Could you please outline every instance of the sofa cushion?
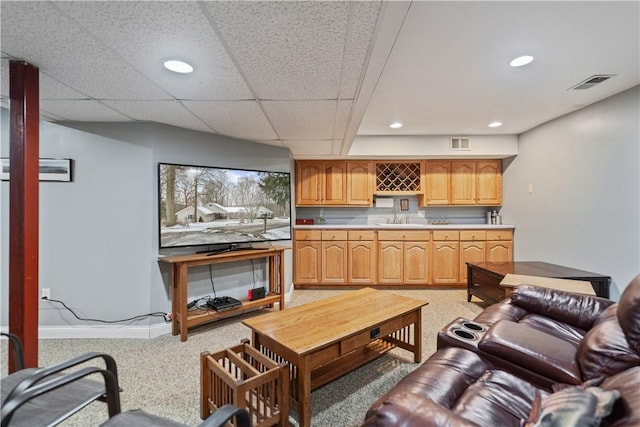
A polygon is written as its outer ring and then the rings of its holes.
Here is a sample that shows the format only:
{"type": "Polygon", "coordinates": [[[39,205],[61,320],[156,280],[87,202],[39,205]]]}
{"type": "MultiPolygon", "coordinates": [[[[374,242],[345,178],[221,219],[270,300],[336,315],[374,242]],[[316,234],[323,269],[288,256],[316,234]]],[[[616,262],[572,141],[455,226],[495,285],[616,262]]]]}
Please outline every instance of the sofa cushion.
{"type": "Polygon", "coordinates": [[[635,352],[640,354],[640,275],[638,275],[627,285],[620,298],[617,311],[618,320],[630,346],[635,352]]]}
{"type": "Polygon", "coordinates": [[[603,376],[610,376],[634,366],[640,365],[640,355],[630,348],[629,344],[614,313],[610,313],[608,317],[598,322],[585,336],[578,346],[577,353],[577,360],[583,379],[587,380],[603,376]]]}
{"type": "Polygon", "coordinates": [[[562,339],[570,341],[577,345],[587,332],[572,325],[552,319],[543,315],[533,313],[527,315],[520,319],[519,323],[526,325],[562,339]]]}
{"type": "Polygon", "coordinates": [[[526,418],[530,410],[530,406],[537,392],[541,392],[544,396],[548,394],[530,383],[507,372],[495,368],[492,363],[475,353],[461,348],[449,347],[437,351],[423,364],[404,378],[385,395],[372,405],[366,415],[364,426],[451,426],[466,425],[518,427],[521,419],[526,418]]]}
{"type": "Polygon", "coordinates": [[[526,369],[544,376],[557,382],[576,384],[582,383],[582,377],[576,361],[577,346],[573,342],[565,340],[520,323],[502,320],[490,327],[478,344],[478,349],[482,352],[521,366],[526,369]]]}
{"type": "Polygon", "coordinates": [[[583,330],[589,330],[594,322],[603,311],[613,303],[613,301],[598,297],[587,295],[583,295],[546,288],[538,287],[530,285],[524,285],[517,288],[511,295],[512,304],[524,308],[530,312],[539,314],[574,326],[583,330]]]}

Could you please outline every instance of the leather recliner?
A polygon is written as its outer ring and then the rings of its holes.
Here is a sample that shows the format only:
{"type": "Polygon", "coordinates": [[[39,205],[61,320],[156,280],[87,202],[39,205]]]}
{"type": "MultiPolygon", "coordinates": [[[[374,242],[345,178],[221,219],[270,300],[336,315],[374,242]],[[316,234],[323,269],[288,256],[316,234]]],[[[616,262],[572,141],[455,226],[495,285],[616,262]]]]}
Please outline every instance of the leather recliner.
{"type": "MultiPolygon", "coordinates": [[[[490,307],[473,320],[489,321],[473,346],[460,340],[439,340],[440,349],[417,369],[408,375],[370,407],[365,419],[365,426],[470,426],[481,425],[520,426],[530,415],[538,398],[544,402],[559,388],[583,389],[591,385],[619,394],[612,411],[606,418],[609,426],[627,427],[640,425],[640,306],[640,274],[627,286],[618,303],[571,294],[522,287],[515,292],[510,301],[498,303],[498,307],[490,307]],[[530,301],[524,306],[517,304],[524,300],[530,301]]],[[[573,404],[570,398],[562,403],[567,409],[573,404]]]]}

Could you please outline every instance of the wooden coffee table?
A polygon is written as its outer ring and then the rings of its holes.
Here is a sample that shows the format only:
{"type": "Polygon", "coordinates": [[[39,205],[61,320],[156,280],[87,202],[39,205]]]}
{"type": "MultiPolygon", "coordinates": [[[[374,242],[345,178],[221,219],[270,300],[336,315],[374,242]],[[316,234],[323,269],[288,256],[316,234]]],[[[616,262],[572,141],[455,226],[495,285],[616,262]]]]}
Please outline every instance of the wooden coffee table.
{"type": "Polygon", "coordinates": [[[297,410],[302,427],[310,426],[310,397],[311,391],[379,357],[397,346],[412,352],[416,363],[422,361],[421,309],[428,302],[370,288],[365,288],[315,302],[245,320],[241,323],[251,328],[254,346],[277,361],[287,361],[290,365],[291,379],[290,396],[291,406],[297,410]]]}

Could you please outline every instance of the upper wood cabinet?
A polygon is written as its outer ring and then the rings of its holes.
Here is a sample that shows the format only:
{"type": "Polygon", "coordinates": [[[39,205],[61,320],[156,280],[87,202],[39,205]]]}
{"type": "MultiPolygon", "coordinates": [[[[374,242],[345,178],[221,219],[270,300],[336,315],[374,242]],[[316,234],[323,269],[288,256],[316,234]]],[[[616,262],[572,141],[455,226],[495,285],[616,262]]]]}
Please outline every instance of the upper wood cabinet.
{"type": "Polygon", "coordinates": [[[456,205],[471,205],[476,204],[476,161],[462,161],[456,160],[451,162],[451,204],[456,205]]]}
{"type": "Polygon", "coordinates": [[[329,161],[325,162],[311,161],[298,161],[296,164],[296,205],[300,206],[309,205],[342,205],[346,204],[346,162],[340,161],[329,161]]]}
{"type": "Polygon", "coordinates": [[[424,167],[425,195],[424,204],[429,205],[446,205],[450,204],[451,192],[451,161],[424,161],[424,167]]]}
{"type": "Polygon", "coordinates": [[[346,204],[351,205],[372,206],[372,182],[373,178],[372,163],[368,161],[351,161],[346,163],[346,182],[347,186],[346,193],[346,204]]]}
{"type": "Polygon", "coordinates": [[[481,205],[500,205],[502,202],[502,165],[500,160],[485,160],[483,161],[478,161],[476,165],[476,204],[481,205]]]}
{"type": "Polygon", "coordinates": [[[410,161],[380,161],[368,160],[344,161],[300,160],[296,162],[295,192],[296,206],[372,206],[373,194],[384,195],[418,195],[420,206],[441,205],[472,205],[493,206],[502,204],[502,160],[436,160],[410,161]]]}
{"type": "Polygon", "coordinates": [[[423,166],[425,186],[425,197],[420,201],[421,206],[438,205],[478,205],[487,206],[502,205],[502,164],[500,160],[425,160],[423,166]]]}

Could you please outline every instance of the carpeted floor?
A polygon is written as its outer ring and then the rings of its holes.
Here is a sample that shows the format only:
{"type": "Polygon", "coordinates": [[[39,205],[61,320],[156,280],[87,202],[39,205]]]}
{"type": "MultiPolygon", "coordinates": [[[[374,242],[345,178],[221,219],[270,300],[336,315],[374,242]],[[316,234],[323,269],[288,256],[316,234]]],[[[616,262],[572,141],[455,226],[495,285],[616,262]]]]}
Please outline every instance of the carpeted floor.
{"type": "MultiPolygon", "coordinates": [[[[118,364],[120,384],[123,390],[121,397],[123,410],[139,409],[193,426],[201,422],[199,415],[199,354],[204,351],[216,351],[238,344],[242,338],[250,338],[250,330],[239,322],[246,317],[262,315],[265,311],[258,311],[191,329],[187,342],[182,343],[177,336],[166,335],[150,340],[128,339],[68,339],[40,340],[39,358],[41,366],[48,366],[90,351],[100,351],[112,355],[118,364]]],[[[412,355],[401,349],[395,349],[386,355],[312,393],[312,425],[317,427],[356,426],[360,424],[369,406],[403,377],[418,366],[412,360],[412,355]]],[[[394,290],[393,292],[428,301],[429,305],[423,308],[423,355],[425,359],[436,350],[436,332],[455,317],[474,318],[482,309],[481,303],[467,302],[465,290],[394,290]]],[[[96,427],[107,418],[106,405],[98,401],[61,424],[68,427],[96,427]]],[[[288,306],[295,306],[348,291],[325,290],[295,290],[288,306]]],[[[1,375],[6,375],[6,341],[3,339],[0,357],[1,375]]],[[[293,410],[290,415],[291,425],[297,425],[297,415],[293,410]]]]}

